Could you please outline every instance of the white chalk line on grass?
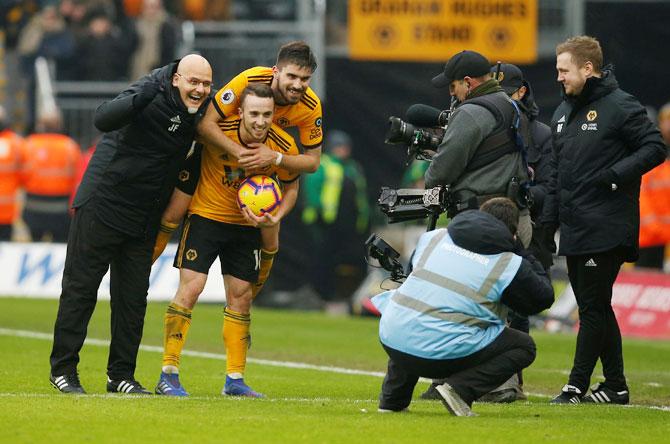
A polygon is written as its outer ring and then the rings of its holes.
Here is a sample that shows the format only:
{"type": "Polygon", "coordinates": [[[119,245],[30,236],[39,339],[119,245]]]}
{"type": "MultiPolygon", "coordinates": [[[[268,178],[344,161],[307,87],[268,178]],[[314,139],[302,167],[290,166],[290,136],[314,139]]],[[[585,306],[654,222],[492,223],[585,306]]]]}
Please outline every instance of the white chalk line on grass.
{"type": "MultiPolygon", "coordinates": [[[[276,367],[290,368],[311,370],[341,374],[370,376],[377,377],[384,377],[386,373],[380,372],[370,371],[330,366],[324,366],[305,363],[286,361],[281,361],[253,358],[247,358],[247,362],[276,367]]],[[[52,341],[53,335],[47,333],[13,329],[0,328],[0,335],[52,341]]],[[[210,359],[221,360],[227,359],[225,354],[184,350],[181,355],[210,359]]],[[[109,346],[110,342],[107,340],[92,338],[87,338],[84,344],[95,346],[109,346]]],[[[330,398],[311,398],[307,399],[297,398],[285,398],[286,401],[309,402],[330,401],[330,398]]],[[[151,352],[163,353],[163,347],[144,345],[140,345],[140,350],[151,352]]],[[[649,406],[631,405],[627,407],[638,407],[655,409],[670,412],[670,407],[666,406],[649,406]]],[[[544,398],[549,398],[550,396],[544,394],[528,393],[529,395],[544,398]]],[[[86,396],[118,397],[118,395],[110,394],[108,395],[88,395],[86,396]]],[[[0,397],[13,396],[13,394],[7,393],[0,393],[0,397]]],[[[208,397],[191,397],[191,399],[212,399],[208,397]]],[[[348,400],[351,402],[367,402],[367,400],[348,400]]],[[[429,379],[421,378],[421,382],[430,382],[429,379]]],[[[128,397],[120,396],[124,399],[133,397],[128,397]]]]}
{"type": "MultiPolygon", "coordinates": [[[[301,369],[311,370],[341,374],[371,376],[378,377],[384,377],[385,373],[379,372],[320,365],[287,361],[281,361],[253,358],[249,357],[246,362],[277,367],[301,369]]],[[[12,329],[0,328],[0,335],[52,341],[54,335],[46,333],[12,329]]],[[[210,359],[225,360],[226,356],[225,354],[184,350],[181,355],[210,359]]],[[[84,341],[86,345],[101,346],[109,346],[110,342],[106,340],[92,338],[88,338],[84,341]]],[[[151,352],[163,353],[163,346],[140,345],[140,350],[151,352]]]]}
{"type": "MultiPolygon", "coordinates": [[[[220,400],[238,402],[289,402],[310,404],[314,404],[327,402],[360,404],[367,403],[376,403],[378,399],[357,399],[317,397],[318,398],[295,398],[291,397],[275,398],[267,398],[259,399],[220,395],[200,396],[190,395],[184,398],[153,395],[128,395],[116,393],[98,393],[88,394],[80,395],[67,395],[73,397],[109,399],[111,400],[130,401],[152,399],[166,399],[179,401],[184,400],[194,400],[205,401],[220,400]]],[[[53,398],[53,394],[57,394],[55,390],[52,394],[44,393],[30,393],[26,392],[6,393],[0,392],[0,398],[53,398]]]]}
{"type": "MultiPolygon", "coordinates": [[[[362,404],[376,403],[378,399],[356,399],[312,398],[270,398],[258,399],[222,396],[196,396],[190,395],[186,398],[181,398],[167,397],[152,395],[133,395],[111,394],[87,394],[83,395],[68,395],[77,397],[90,398],[96,398],[108,400],[115,400],[126,402],[142,401],[148,399],[168,399],[172,402],[201,401],[216,401],[221,400],[225,401],[246,402],[268,402],[272,403],[283,402],[309,404],[329,403],[362,404]]],[[[0,399],[5,398],[53,398],[54,394],[38,393],[4,393],[0,392],[0,399]]],[[[670,406],[627,405],[621,407],[630,408],[642,408],[670,412],[670,406]]],[[[559,406],[554,406],[551,408],[579,408],[578,406],[572,405],[563,405],[559,406]]],[[[413,403],[430,403],[435,402],[430,400],[413,400],[413,403]]]]}

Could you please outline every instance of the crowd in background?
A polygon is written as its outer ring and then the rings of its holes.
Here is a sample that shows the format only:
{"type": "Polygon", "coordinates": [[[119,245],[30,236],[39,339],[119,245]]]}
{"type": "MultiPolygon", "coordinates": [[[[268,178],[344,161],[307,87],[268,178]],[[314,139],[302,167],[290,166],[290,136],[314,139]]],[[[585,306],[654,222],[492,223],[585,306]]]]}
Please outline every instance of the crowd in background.
{"type": "MultiPolygon", "coordinates": [[[[6,0],[0,6],[0,29],[4,31],[5,69],[16,91],[23,85],[29,94],[33,91],[34,60],[42,55],[54,62],[56,80],[130,81],[174,59],[179,53],[182,40],[182,22],[186,20],[295,20],[297,12],[297,0],[6,0]]],[[[363,243],[370,230],[370,200],[364,171],[350,156],[355,144],[345,132],[335,131],[330,136],[326,130],[327,137],[321,165],[317,173],[303,177],[300,202],[287,222],[285,235],[300,238],[299,242],[286,242],[290,245],[306,244],[311,252],[337,249],[339,256],[330,257],[328,265],[311,261],[310,283],[322,300],[341,305],[366,274],[363,243]],[[349,249],[335,247],[349,245],[349,249]]],[[[36,122],[25,140],[11,130],[13,123],[6,113],[0,112],[2,123],[0,130],[0,154],[9,152],[2,164],[3,178],[0,184],[0,226],[3,241],[11,239],[11,226],[16,224],[22,210],[27,229],[14,234],[14,239],[66,241],[68,211],[63,202],[75,189],[90,153],[84,155],[75,141],[61,134],[58,116],[49,116],[36,122]],[[62,181],[49,180],[46,187],[30,188],[44,181],[44,171],[35,170],[35,164],[47,170],[59,169],[62,181]],[[62,140],[50,150],[33,149],[36,140],[62,140]],[[20,188],[27,198],[20,211],[15,195],[20,188]]],[[[641,193],[641,258],[638,265],[663,269],[666,245],[670,240],[670,164],[666,162],[644,177],[641,193]]],[[[327,24],[331,41],[342,43],[346,40],[346,2],[327,2],[332,18],[327,24]]],[[[285,264],[279,263],[275,284],[279,290],[296,291],[295,282],[282,282],[281,269],[304,261],[303,251],[285,251],[285,264]]],[[[658,111],[657,120],[666,144],[670,145],[670,103],[658,111]]],[[[405,186],[421,186],[426,162],[408,167],[405,186]]]]}

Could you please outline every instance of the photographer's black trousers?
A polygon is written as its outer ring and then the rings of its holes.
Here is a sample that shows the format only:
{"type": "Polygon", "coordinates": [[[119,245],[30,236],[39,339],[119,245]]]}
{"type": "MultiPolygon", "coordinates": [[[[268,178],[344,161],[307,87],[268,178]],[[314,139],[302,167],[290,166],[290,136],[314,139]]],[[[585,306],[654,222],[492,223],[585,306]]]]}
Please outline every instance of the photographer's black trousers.
{"type": "Polygon", "coordinates": [[[568,383],[580,389],[584,393],[588,389],[593,370],[599,358],[602,363],[605,385],[614,391],[627,390],[627,386],[624,371],[621,336],[617,320],[611,305],[612,288],[624,259],[624,253],[619,248],[602,253],[571,256],[566,257],[569,277],[579,308],[579,329],[573,366],[568,383]]]}
{"type": "Polygon", "coordinates": [[[409,406],[415,385],[420,377],[443,380],[450,384],[463,400],[469,404],[499,386],[517,372],[527,367],[534,361],[536,354],[535,343],[529,335],[506,327],[501,334],[489,345],[476,353],[462,358],[447,360],[439,360],[420,358],[382,345],[389,356],[388,368],[382,387],[379,408],[397,411],[409,406]]]}
{"type": "Polygon", "coordinates": [[[54,341],[50,359],[52,376],[76,373],[80,352],[87,334],[87,328],[97,300],[98,289],[105,274],[110,268],[111,322],[111,341],[107,369],[108,376],[114,380],[133,378],[136,364],[137,353],[142,335],[154,240],[135,238],[104,225],[96,218],[94,203],[88,202],[76,211],[70,230],[58,312],[54,330],[54,341]]]}

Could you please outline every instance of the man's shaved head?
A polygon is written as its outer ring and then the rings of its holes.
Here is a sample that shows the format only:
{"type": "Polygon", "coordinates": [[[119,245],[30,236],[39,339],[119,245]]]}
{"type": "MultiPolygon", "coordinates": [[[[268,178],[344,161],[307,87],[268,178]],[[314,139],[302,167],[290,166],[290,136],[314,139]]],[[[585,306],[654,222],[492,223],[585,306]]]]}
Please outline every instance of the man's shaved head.
{"type": "Polygon", "coordinates": [[[205,100],[211,91],[212,77],[212,70],[208,61],[202,56],[195,54],[190,54],[183,57],[178,64],[177,70],[172,79],[172,85],[179,89],[180,96],[184,104],[188,109],[190,113],[195,113],[205,100]]]}

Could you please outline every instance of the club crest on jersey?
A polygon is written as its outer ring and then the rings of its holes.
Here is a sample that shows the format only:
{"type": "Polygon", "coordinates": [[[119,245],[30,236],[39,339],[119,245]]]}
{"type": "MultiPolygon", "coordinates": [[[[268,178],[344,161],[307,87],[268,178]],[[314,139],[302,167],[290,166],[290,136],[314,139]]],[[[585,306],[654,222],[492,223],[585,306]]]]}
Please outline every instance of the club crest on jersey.
{"type": "Polygon", "coordinates": [[[286,117],[282,117],[277,120],[277,124],[282,127],[286,127],[289,126],[290,122],[286,117]]]}
{"type": "Polygon", "coordinates": [[[221,98],[221,102],[226,105],[231,104],[235,99],[235,95],[232,89],[227,89],[222,93],[221,98]]]}
{"type": "Polygon", "coordinates": [[[314,124],[316,127],[320,127],[322,124],[322,118],[320,117],[316,119],[314,124]]]}
{"type": "Polygon", "coordinates": [[[191,173],[187,170],[183,170],[179,172],[179,176],[178,177],[181,182],[185,182],[189,180],[190,174],[191,173]]]}
{"type": "Polygon", "coordinates": [[[194,249],[189,249],[186,253],[185,255],[187,260],[192,261],[193,261],[197,258],[198,254],[196,250],[194,249]]]}
{"type": "Polygon", "coordinates": [[[594,121],[597,117],[597,111],[595,110],[590,110],[587,114],[587,120],[590,122],[594,121]]]}

